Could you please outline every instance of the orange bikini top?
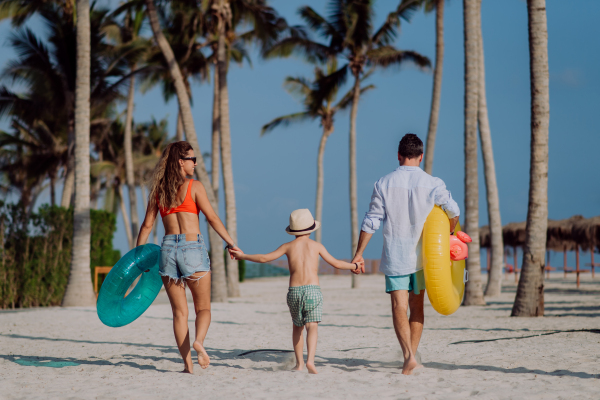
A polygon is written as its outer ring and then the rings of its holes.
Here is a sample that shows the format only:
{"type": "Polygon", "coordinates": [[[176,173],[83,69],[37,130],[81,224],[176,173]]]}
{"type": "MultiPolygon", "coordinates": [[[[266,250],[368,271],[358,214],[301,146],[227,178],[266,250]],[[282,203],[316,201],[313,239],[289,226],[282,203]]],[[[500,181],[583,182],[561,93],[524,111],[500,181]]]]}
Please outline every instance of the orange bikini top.
{"type": "MultiPolygon", "coordinates": [[[[194,180],[190,179],[187,190],[185,198],[182,204],[178,206],[167,211],[167,210],[162,208],[158,204],[161,217],[163,217],[170,214],[182,212],[186,212],[190,213],[199,214],[199,210],[196,204],[192,199],[191,194],[191,190],[192,184],[194,180]]],[[[157,197],[157,205],[158,203],[158,195],[157,197]]]]}

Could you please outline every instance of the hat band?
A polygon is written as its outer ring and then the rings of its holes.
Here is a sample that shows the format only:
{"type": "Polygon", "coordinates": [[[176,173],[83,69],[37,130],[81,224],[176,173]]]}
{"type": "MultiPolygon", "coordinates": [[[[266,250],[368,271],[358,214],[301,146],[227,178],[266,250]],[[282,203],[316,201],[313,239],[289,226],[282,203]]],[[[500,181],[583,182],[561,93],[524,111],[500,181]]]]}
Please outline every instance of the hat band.
{"type": "Polygon", "coordinates": [[[311,226],[305,229],[299,230],[292,230],[290,227],[289,232],[302,232],[311,230],[315,228],[316,226],[316,220],[311,226]]]}

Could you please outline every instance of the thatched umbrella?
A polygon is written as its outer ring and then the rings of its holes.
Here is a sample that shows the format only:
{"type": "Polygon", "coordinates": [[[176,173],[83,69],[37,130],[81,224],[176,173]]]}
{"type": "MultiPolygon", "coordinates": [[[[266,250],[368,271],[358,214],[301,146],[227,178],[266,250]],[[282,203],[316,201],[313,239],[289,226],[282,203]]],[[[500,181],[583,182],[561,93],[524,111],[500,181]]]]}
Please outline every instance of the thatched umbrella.
{"type": "MultiPolygon", "coordinates": [[[[594,251],[600,247],[600,216],[587,219],[580,215],[577,215],[566,219],[558,220],[548,220],[547,237],[546,247],[548,251],[552,250],[558,252],[562,251],[564,255],[564,272],[566,277],[567,272],[573,272],[577,273],[577,281],[579,287],[579,273],[588,271],[581,271],[579,267],[579,249],[587,250],[591,250],[591,258],[592,276],[594,276],[594,268],[600,264],[594,264],[594,251]],[[567,265],[567,251],[576,251],[576,260],[577,266],[575,270],[569,271],[567,265]]],[[[513,247],[515,260],[515,271],[517,265],[516,248],[524,246],[526,233],[526,222],[520,222],[518,223],[509,223],[503,227],[503,237],[505,245],[513,247]]],[[[489,227],[485,226],[480,229],[480,242],[482,247],[490,247],[490,241],[489,227]]],[[[550,270],[548,253],[547,260],[547,266],[546,271],[550,270]]]]}

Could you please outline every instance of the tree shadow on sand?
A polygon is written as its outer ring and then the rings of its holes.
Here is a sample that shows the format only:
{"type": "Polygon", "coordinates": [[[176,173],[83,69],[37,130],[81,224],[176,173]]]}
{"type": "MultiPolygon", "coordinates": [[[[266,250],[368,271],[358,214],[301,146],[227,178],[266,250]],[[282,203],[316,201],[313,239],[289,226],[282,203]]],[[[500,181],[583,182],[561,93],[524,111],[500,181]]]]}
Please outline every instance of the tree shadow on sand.
{"type": "Polygon", "coordinates": [[[463,365],[433,362],[427,362],[422,364],[427,368],[442,370],[474,370],[499,372],[513,374],[531,374],[562,377],[560,376],[569,376],[584,379],[596,379],[600,377],[598,374],[591,374],[584,372],[577,372],[566,370],[556,370],[551,372],[535,369],[530,369],[522,367],[512,368],[503,368],[486,365],[463,365]]]}

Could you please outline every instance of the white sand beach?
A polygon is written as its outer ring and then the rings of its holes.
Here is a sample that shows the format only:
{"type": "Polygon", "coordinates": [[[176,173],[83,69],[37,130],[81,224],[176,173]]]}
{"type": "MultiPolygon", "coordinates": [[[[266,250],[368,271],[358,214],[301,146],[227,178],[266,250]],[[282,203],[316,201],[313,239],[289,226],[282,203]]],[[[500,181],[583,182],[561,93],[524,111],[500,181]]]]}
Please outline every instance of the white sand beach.
{"type": "Polygon", "coordinates": [[[180,374],[183,366],[175,344],[171,326],[171,311],[164,291],[143,316],[128,326],[116,329],[103,326],[93,308],[54,308],[0,311],[0,398],[147,399],[203,398],[285,399],[328,398],[460,399],[468,397],[487,399],[594,399],[600,398],[600,334],[591,332],[552,332],[582,329],[600,329],[600,278],[583,277],[581,289],[576,289],[573,276],[564,281],[558,272],[546,283],[546,318],[509,318],[515,290],[514,284],[507,281],[502,297],[488,300],[486,307],[462,307],[452,316],[440,316],[427,304],[425,328],[419,352],[424,367],[411,376],[400,375],[401,352],[392,327],[389,298],[384,292],[384,276],[361,276],[361,289],[351,290],[349,276],[322,276],[321,281],[325,300],[323,321],[320,325],[317,358],[318,375],[288,371],[294,364],[291,350],[291,322],[285,302],[287,278],[265,278],[248,281],[241,285],[242,297],[223,304],[213,304],[212,323],[205,345],[212,360],[210,368],[203,370],[196,365],[194,375],[180,374]],[[471,340],[507,339],[476,343],[471,340]]]}

